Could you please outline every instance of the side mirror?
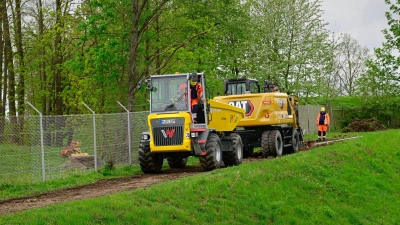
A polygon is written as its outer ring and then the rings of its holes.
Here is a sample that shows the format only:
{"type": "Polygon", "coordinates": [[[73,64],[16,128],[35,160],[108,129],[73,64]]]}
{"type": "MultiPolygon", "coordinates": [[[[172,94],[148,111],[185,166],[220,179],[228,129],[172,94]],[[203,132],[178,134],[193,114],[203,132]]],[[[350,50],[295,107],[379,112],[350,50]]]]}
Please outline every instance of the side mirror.
{"type": "Polygon", "coordinates": [[[153,86],[151,82],[150,81],[146,87],[147,90],[152,91],[153,91],[153,86]]]}

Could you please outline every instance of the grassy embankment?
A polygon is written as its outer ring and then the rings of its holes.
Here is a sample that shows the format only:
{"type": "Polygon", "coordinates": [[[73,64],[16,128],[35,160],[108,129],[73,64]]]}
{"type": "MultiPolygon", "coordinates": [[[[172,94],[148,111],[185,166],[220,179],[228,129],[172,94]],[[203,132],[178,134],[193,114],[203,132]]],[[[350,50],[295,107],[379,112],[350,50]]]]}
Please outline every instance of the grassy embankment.
{"type": "Polygon", "coordinates": [[[400,218],[400,151],[398,141],[400,137],[400,130],[392,130],[383,132],[361,133],[363,137],[322,147],[272,160],[252,163],[245,163],[240,166],[217,170],[202,174],[158,184],[146,189],[130,191],[83,201],[64,203],[2,216],[0,218],[0,224],[400,224],[400,218]]]}
{"type": "MultiPolygon", "coordinates": [[[[75,175],[73,175],[58,179],[48,180],[44,183],[39,181],[41,179],[32,179],[32,175],[29,169],[31,165],[25,158],[21,158],[18,165],[17,164],[19,171],[23,166],[28,173],[21,173],[7,179],[0,179],[0,200],[42,193],[56,190],[64,188],[68,188],[76,186],[88,184],[104,179],[109,179],[121,177],[126,177],[142,173],[142,172],[138,164],[134,164],[131,166],[116,166],[111,170],[106,168],[106,166],[99,167],[99,173],[96,173],[92,170],[69,171],[75,175]]],[[[0,172],[10,171],[9,168],[15,167],[15,160],[4,160],[4,163],[0,167],[1,168],[6,168],[8,169],[0,172]]],[[[351,136],[356,136],[356,133],[349,134],[337,133],[329,133],[330,138],[342,138],[344,134],[346,137],[351,136]]],[[[199,163],[199,159],[195,157],[190,157],[188,161],[188,165],[195,165],[199,163]]],[[[306,133],[305,138],[309,140],[314,140],[316,135],[306,133]]],[[[13,153],[17,154],[24,151],[17,148],[13,148],[13,153]]],[[[167,163],[164,162],[163,168],[165,169],[169,168],[167,163]]],[[[64,162],[58,164],[63,164],[66,159],[59,157],[64,162]]],[[[35,175],[40,178],[40,173],[35,175]]],[[[255,151],[260,150],[257,147],[255,151]]],[[[5,155],[9,155],[6,151],[5,155]]]]}

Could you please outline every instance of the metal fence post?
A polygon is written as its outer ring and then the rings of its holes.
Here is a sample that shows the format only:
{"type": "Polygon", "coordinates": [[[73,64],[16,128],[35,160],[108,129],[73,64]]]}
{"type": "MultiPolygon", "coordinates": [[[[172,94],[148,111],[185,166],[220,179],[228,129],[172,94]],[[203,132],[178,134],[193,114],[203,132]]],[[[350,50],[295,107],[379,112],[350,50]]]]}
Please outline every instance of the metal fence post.
{"type": "Polygon", "coordinates": [[[98,172],[97,165],[97,154],[96,137],[96,122],[95,117],[96,115],[94,111],[83,102],[82,103],[83,105],[92,112],[93,116],[93,129],[94,133],[93,131],[94,141],[94,162],[95,172],[98,172]]]}
{"type": "Polygon", "coordinates": [[[309,105],[306,101],[307,107],[307,122],[308,130],[309,134],[311,134],[310,129],[310,112],[309,105]]]}
{"type": "Polygon", "coordinates": [[[119,101],[116,102],[127,112],[127,116],[128,130],[128,143],[129,159],[129,164],[132,165],[132,161],[131,148],[131,142],[130,125],[130,114],[129,110],[124,107],[119,101]]]}
{"type": "Polygon", "coordinates": [[[45,163],[44,150],[43,133],[43,124],[42,122],[43,118],[42,113],[35,108],[30,102],[27,102],[27,104],[33,108],[39,115],[40,119],[40,134],[41,152],[42,170],[42,182],[45,182],[46,177],[45,170],[45,163]]]}

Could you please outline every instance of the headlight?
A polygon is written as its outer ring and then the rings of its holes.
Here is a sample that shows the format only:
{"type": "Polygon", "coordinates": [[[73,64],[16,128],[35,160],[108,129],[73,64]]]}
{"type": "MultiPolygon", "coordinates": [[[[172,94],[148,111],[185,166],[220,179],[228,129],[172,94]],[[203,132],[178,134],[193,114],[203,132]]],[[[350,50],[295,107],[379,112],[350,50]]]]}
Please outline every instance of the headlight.
{"type": "Polygon", "coordinates": [[[150,135],[148,134],[142,134],[141,139],[144,140],[149,140],[150,139],[150,135]]]}
{"type": "Polygon", "coordinates": [[[191,135],[192,138],[197,137],[198,137],[198,132],[192,132],[191,135]]]}

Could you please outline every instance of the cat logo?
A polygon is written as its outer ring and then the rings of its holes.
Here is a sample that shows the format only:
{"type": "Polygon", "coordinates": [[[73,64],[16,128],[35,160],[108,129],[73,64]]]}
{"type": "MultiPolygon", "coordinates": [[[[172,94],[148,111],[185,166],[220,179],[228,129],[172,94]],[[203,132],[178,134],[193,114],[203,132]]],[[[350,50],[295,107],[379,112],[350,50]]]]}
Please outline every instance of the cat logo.
{"type": "Polygon", "coordinates": [[[244,100],[240,101],[232,101],[227,104],[234,106],[235,106],[239,108],[241,108],[245,110],[245,116],[250,116],[254,110],[254,107],[252,103],[248,100],[244,100]]]}

